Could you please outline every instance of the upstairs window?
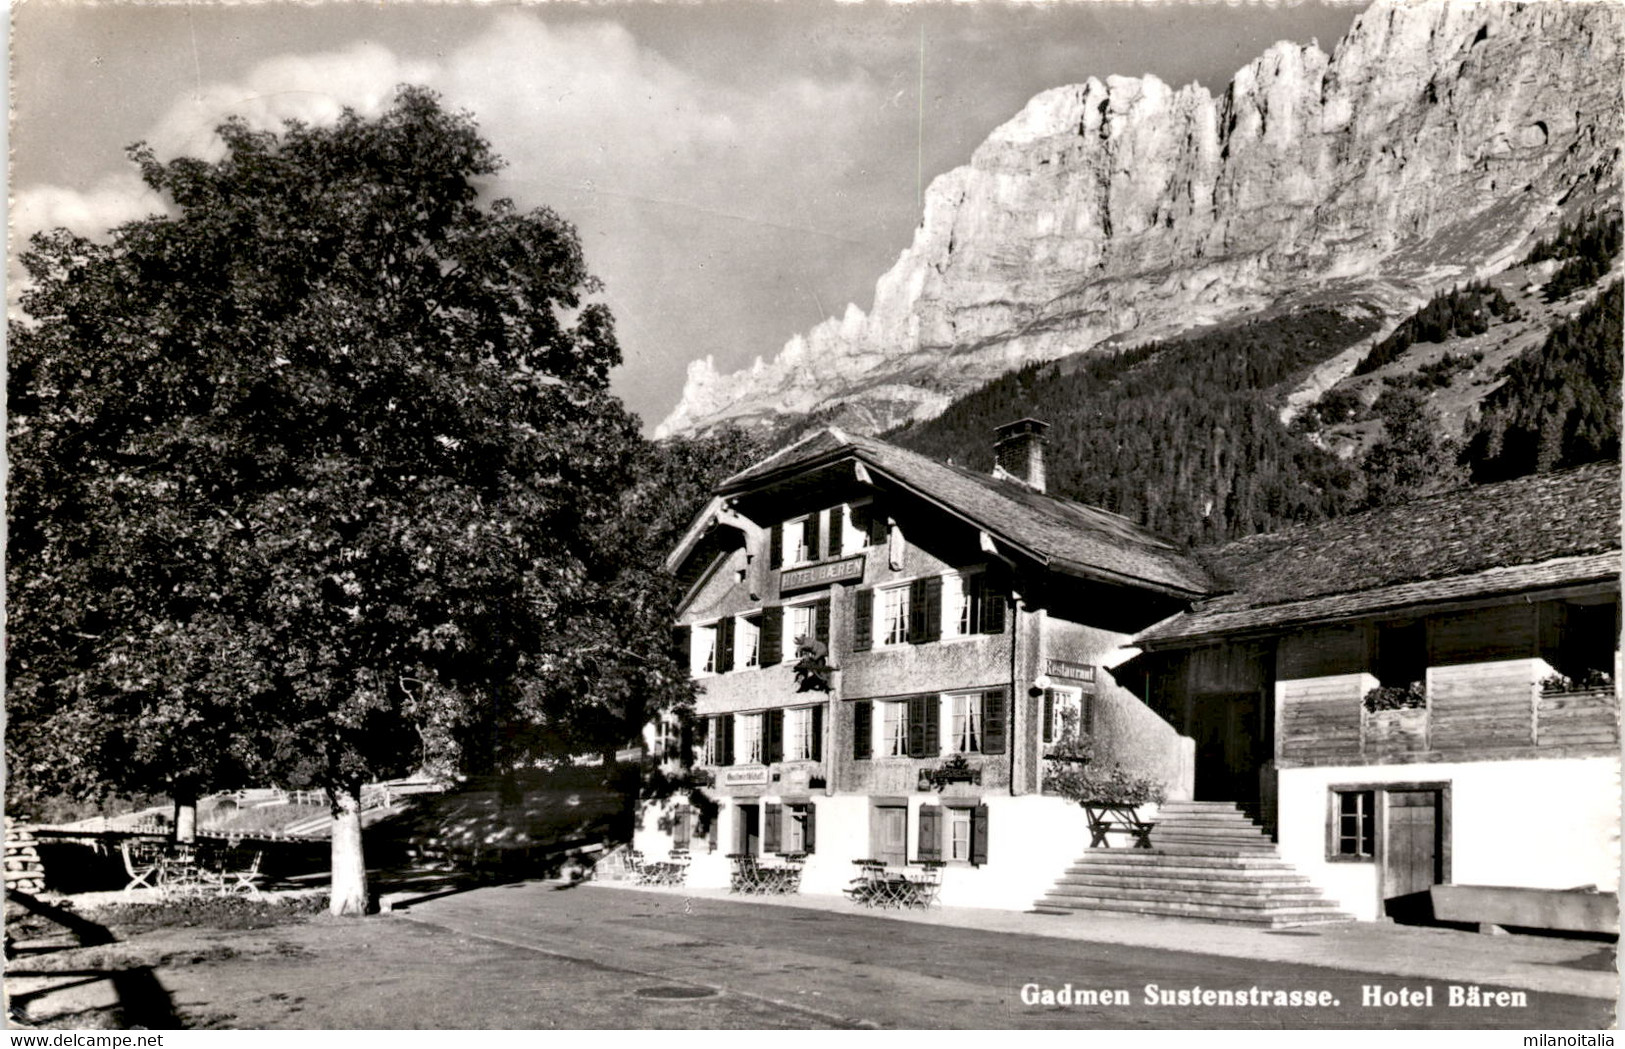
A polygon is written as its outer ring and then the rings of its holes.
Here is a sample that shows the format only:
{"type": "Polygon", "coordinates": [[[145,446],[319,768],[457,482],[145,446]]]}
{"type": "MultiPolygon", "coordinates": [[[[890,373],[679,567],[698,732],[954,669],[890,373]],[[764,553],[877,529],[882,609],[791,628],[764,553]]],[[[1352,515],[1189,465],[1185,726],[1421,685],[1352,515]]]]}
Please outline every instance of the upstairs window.
{"type": "Polygon", "coordinates": [[[756,667],[760,665],[760,651],[761,617],[757,615],[738,618],[737,624],[737,635],[735,641],[735,665],[742,668],[756,667]]]}
{"type": "Polygon", "coordinates": [[[980,693],[954,695],[949,697],[950,710],[948,752],[969,753],[980,753],[982,748],[982,697],[980,693]]]}
{"type": "Polygon", "coordinates": [[[735,715],[737,732],[735,750],[735,764],[763,764],[763,714],[756,714],[735,715]]]}
{"type": "Polygon", "coordinates": [[[885,588],[880,591],[880,614],[878,618],[877,633],[879,644],[892,645],[907,643],[908,638],[910,606],[910,586],[904,585],[885,588]]]}
{"type": "Polygon", "coordinates": [[[875,753],[881,756],[892,757],[908,756],[908,705],[906,701],[880,703],[883,715],[878,724],[880,734],[878,744],[875,748],[875,753]]]}
{"type": "Polygon", "coordinates": [[[1002,596],[988,593],[986,572],[978,568],[967,571],[949,574],[943,577],[943,636],[949,637],[977,635],[1002,629],[1002,615],[996,617],[1001,621],[998,628],[993,627],[994,617],[991,613],[991,601],[1001,601],[999,610],[1002,614],[1002,596]]]}
{"type": "Polygon", "coordinates": [[[816,603],[807,604],[786,606],[786,627],[783,639],[783,651],[782,658],[786,661],[793,661],[796,657],[797,638],[817,639],[816,603]]]}
{"type": "Polygon", "coordinates": [[[793,708],[785,712],[786,760],[812,760],[814,756],[813,732],[814,728],[813,708],[793,708]]]}
{"type": "Polygon", "coordinates": [[[717,673],[717,624],[706,625],[696,625],[692,628],[691,671],[696,675],[717,673]]]}

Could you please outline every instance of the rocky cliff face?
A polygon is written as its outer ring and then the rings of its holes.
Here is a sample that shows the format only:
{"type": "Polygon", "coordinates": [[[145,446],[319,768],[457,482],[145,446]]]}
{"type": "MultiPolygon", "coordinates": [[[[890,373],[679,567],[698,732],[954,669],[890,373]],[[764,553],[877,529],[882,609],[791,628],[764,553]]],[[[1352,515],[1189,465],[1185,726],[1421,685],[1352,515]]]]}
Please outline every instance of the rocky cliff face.
{"type": "Polygon", "coordinates": [[[1620,66],[1625,7],[1611,3],[1421,3],[1382,0],[1358,17],[1333,54],[1282,42],[1238,72],[1220,98],[1195,85],[1175,90],[1154,78],[1113,77],[1043,92],[978,148],[970,163],[933,181],[913,244],[877,283],[870,313],[854,307],[789,342],[776,357],[730,375],[718,373],[709,359],[691,363],[681,401],[656,432],[677,434],[731,420],[748,424],[816,413],[870,431],[939,412],[951,397],[1023,363],[1165,336],[1265,309],[1314,301],[1356,301],[1394,315],[1446,283],[1501,270],[1554,218],[1617,196],[1622,122],[1620,66]]]}

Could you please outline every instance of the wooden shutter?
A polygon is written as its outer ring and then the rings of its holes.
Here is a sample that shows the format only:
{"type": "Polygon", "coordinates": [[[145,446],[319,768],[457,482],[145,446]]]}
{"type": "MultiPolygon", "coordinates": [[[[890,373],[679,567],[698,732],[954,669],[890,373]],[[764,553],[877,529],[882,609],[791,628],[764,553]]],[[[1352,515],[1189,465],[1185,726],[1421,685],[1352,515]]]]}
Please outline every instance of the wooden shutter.
{"type": "Polygon", "coordinates": [[[695,744],[695,730],[693,722],[685,715],[679,722],[679,747],[678,760],[684,768],[690,767],[694,764],[695,744]]]}
{"type": "Polygon", "coordinates": [[[765,764],[783,761],[783,740],[784,710],[773,710],[762,715],[765,722],[764,730],[765,764]]]}
{"type": "Polygon", "coordinates": [[[776,605],[763,608],[759,638],[759,664],[763,667],[778,664],[782,660],[784,610],[782,606],[776,605]]]}
{"type": "Polygon", "coordinates": [[[981,632],[987,634],[1002,633],[1005,628],[1005,612],[1007,596],[1002,583],[996,582],[993,571],[987,571],[980,574],[979,585],[982,589],[981,604],[981,632]]]}
{"type": "Polygon", "coordinates": [[[1002,689],[986,691],[982,695],[982,753],[987,754],[1004,754],[1006,747],[1006,711],[1005,694],[1002,689]]]}
{"type": "Polygon", "coordinates": [[[811,760],[822,761],[823,720],[824,708],[820,705],[812,708],[811,717],[812,721],[811,732],[811,760]]]}
{"type": "Polygon", "coordinates": [[[784,526],[782,522],[776,522],[771,527],[769,533],[769,541],[768,562],[770,568],[775,569],[782,567],[782,554],[784,526]]]}
{"type": "Polygon", "coordinates": [[[1042,730],[1042,740],[1046,743],[1054,742],[1054,727],[1056,695],[1054,689],[1045,689],[1043,697],[1042,730]]]}
{"type": "Polygon", "coordinates": [[[735,619],[731,617],[723,617],[716,625],[716,656],[714,664],[715,673],[724,673],[733,668],[733,659],[735,628],[735,619]]]}
{"type": "Polygon", "coordinates": [[[1082,698],[1080,705],[1080,729],[1083,733],[1092,737],[1094,733],[1095,709],[1096,696],[1086,693],[1082,698]]]}
{"type": "Polygon", "coordinates": [[[673,628],[672,633],[672,656],[684,673],[688,673],[692,665],[692,628],[684,624],[673,628]]]}
{"type": "Polygon", "coordinates": [[[843,546],[846,510],[845,505],[838,505],[829,511],[829,520],[826,556],[833,558],[841,555],[843,546]]]}
{"type": "Polygon", "coordinates": [[[869,545],[878,545],[886,543],[888,538],[887,516],[879,510],[876,503],[869,503],[866,512],[867,535],[869,545]]]}
{"type": "Polygon", "coordinates": [[[805,806],[804,839],[804,850],[809,855],[815,852],[816,805],[810,802],[805,806]]]}
{"type": "Polygon", "coordinates": [[[769,803],[764,806],[763,833],[763,854],[781,852],[781,822],[783,807],[776,803],[769,803]]]}
{"type": "Polygon", "coordinates": [[[971,864],[977,866],[986,865],[988,857],[988,806],[979,804],[973,811],[971,829],[971,864]]]}
{"type": "Polygon", "coordinates": [[[690,848],[690,807],[686,805],[679,805],[674,808],[673,839],[673,849],[686,850],[690,848]]]}
{"type": "Polygon", "coordinates": [[[940,721],[939,717],[940,699],[936,694],[910,697],[908,701],[908,748],[910,757],[923,758],[937,757],[940,751],[940,721]]]}
{"type": "Polygon", "coordinates": [[[870,759],[872,752],[872,704],[867,699],[853,702],[853,759],[858,760],[870,759]]]}
{"type": "Polygon", "coordinates": [[[873,588],[860,588],[854,592],[853,619],[851,646],[851,651],[869,651],[873,644],[873,624],[874,592],[873,588]]]}
{"type": "Polygon", "coordinates": [[[716,718],[717,737],[716,756],[718,765],[727,766],[734,764],[734,719],[732,715],[722,715],[716,718]]]}
{"type": "Polygon", "coordinates": [[[811,561],[819,560],[820,550],[820,513],[813,513],[806,518],[804,526],[804,543],[807,559],[811,561]]]}
{"type": "Polygon", "coordinates": [[[915,644],[936,641],[941,637],[941,604],[942,580],[938,575],[913,581],[910,585],[909,603],[908,641],[915,644]]]}
{"type": "Polygon", "coordinates": [[[828,596],[817,601],[815,612],[815,624],[814,631],[816,640],[823,643],[828,647],[830,643],[831,600],[828,596]]]}
{"type": "Polygon", "coordinates": [[[917,858],[922,861],[929,860],[940,860],[942,855],[941,808],[936,805],[925,805],[919,809],[919,826],[917,844],[917,858]]]}

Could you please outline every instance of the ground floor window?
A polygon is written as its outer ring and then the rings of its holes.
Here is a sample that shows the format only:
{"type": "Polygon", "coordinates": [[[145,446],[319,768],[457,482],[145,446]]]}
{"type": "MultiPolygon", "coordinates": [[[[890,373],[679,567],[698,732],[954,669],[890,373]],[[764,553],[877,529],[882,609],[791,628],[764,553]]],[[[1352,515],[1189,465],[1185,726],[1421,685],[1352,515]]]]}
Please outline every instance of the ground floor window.
{"type": "Polygon", "coordinates": [[[925,805],[919,809],[917,844],[917,857],[921,860],[943,860],[980,866],[988,861],[988,810],[986,806],[972,803],[925,805]]]}
{"type": "Polygon", "coordinates": [[[811,802],[787,802],[781,805],[767,805],[767,824],[765,828],[765,852],[770,853],[814,853],[817,849],[817,807],[811,802]]]}
{"type": "Polygon", "coordinates": [[[1334,823],[1330,855],[1336,858],[1355,860],[1369,860],[1375,857],[1376,824],[1375,815],[1376,796],[1374,790],[1333,791],[1334,823]]]}

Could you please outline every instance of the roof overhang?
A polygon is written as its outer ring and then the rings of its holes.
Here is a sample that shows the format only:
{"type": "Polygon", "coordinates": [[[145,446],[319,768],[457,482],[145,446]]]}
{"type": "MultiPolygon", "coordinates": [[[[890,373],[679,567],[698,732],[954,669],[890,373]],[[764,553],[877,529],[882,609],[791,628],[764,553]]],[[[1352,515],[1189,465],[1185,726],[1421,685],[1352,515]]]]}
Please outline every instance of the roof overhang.
{"type": "Polygon", "coordinates": [[[1438,613],[1506,603],[1507,599],[1522,596],[1527,602],[1620,591],[1621,551],[1501,568],[1443,579],[1402,583],[1361,592],[1333,594],[1259,608],[1243,608],[1230,611],[1181,613],[1152,626],[1131,642],[1146,650],[1163,650],[1277,635],[1292,630],[1408,612],[1438,613]]]}

